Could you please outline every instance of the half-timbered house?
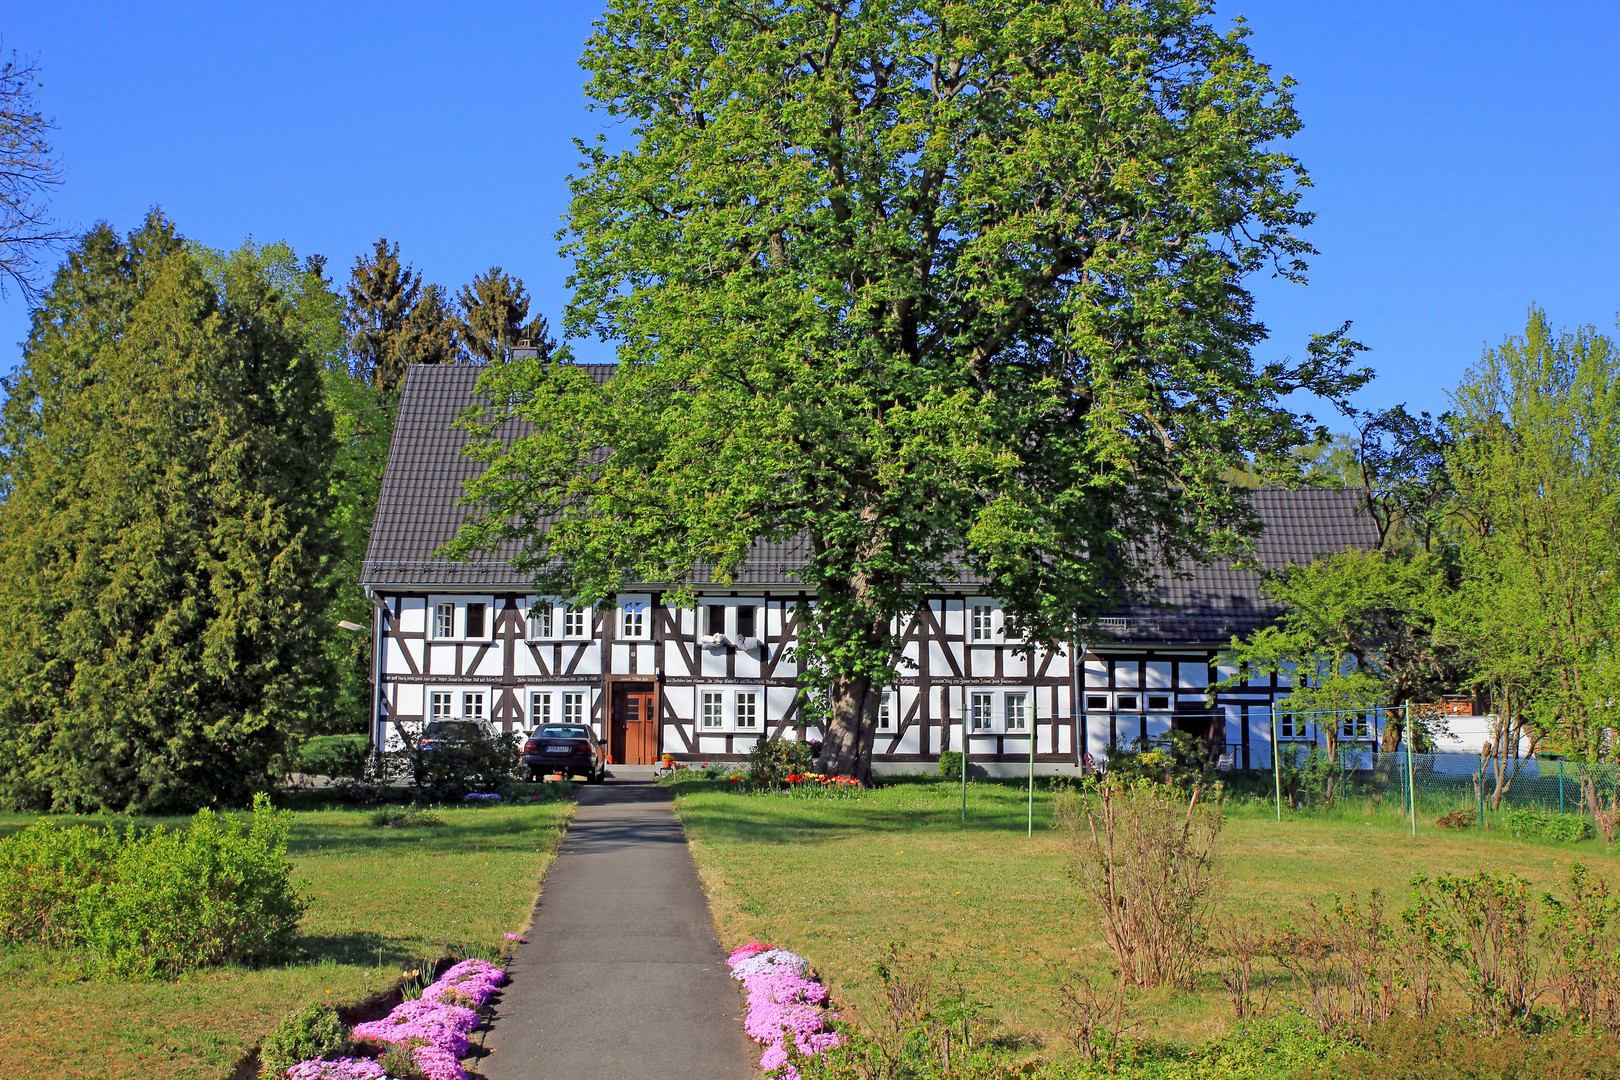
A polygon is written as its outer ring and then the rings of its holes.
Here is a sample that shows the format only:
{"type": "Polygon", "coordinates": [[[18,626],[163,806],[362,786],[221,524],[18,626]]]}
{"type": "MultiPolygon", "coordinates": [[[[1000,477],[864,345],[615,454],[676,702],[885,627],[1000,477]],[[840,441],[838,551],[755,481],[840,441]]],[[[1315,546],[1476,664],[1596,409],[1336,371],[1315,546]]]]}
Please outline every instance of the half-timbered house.
{"type": "MultiPolygon", "coordinates": [[[[525,730],[549,721],[587,722],[608,740],[613,763],[649,763],[666,753],[685,761],[736,759],[764,734],[815,739],[817,731],[804,721],[791,648],[804,595],[793,576],[802,554],[793,543],[759,543],[732,584],[701,586],[696,609],[668,605],[658,583],[630,584],[607,605],[588,608],[540,594],[509,563],[510,551],[456,562],[436,554],[463,522],[462,483],[482,467],[460,454],[465,437],[454,422],[475,400],[476,366],[426,366],[408,370],[362,579],[374,609],[374,742],[396,747],[400,733],[435,718],[472,719],[502,730],[525,730]]],[[[1119,746],[1179,728],[1207,736],[1239,768],[1271,765],[1272,704],[1288,687],[1271,675],[1207,699],[1222,644],[1276,617],[1255,573],[1218,560],[1180,577],[1161,574],[1158,595],[1103,618],[1088,639],[1021,646],[1006,639],[999,604],[970,579],[946,584],[899,627],[907,663],[884,699],[874,760],[879,769],[917,769],[967,742],[972,761],[994,773],[1026,769],[1031,751],[1042,772],[1082,768],[1119,746]]],[[[1259,563],[1273,569],[1376,540],[1353,492],[1329,490],[1258,490],[1252,502],[1265,528],[1256,545],[1259,563]]],[[[1307,718],[1278,718],[1279,738],[1315,738],[1307,718]]],[[[593,366],[596,379],[611,378],[611,365],[593,366]]]]}

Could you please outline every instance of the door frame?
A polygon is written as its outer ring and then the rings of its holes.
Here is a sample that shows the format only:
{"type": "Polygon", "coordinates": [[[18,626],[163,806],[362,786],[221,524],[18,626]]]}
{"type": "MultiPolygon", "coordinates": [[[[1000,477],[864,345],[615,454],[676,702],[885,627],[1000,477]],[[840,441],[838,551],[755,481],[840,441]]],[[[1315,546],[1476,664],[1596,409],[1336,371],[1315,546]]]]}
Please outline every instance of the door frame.
{"type": "MultiPolygon", "coordinates": [[[[662,743],[663,688],[661,679],[638,675],[612,675],[606,679],[607,700],[604,712],[610,763],[622,765],[627,762],[617,760],[614,751],[614,742],[619,721],[618,698],[619,692],[646,692],[651,694],[651,713],[650,722],[654,724],[653,764],[656,764],[662,743]]],[[[624,757],[630,756],[626,744],[624,757]]]]}

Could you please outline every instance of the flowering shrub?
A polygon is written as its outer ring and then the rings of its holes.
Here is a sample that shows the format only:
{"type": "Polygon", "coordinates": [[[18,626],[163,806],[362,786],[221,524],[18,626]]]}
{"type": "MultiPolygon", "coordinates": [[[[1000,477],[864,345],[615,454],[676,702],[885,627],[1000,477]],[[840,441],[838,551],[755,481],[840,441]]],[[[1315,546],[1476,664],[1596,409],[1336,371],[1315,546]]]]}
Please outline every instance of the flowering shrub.
{"type": "MultiPolygon", "coordinates": [[[[382,1048],[386,1057],[396,1061],[407,1056],[411,1069],[396,1068],[396,1072],[415,1071],[430,1080],[469,1080],[460,1060],[469,1050],[468,1034],[479,1025],[479,1011],[505,981],[505,972],[487,961],[475,959],[456,964],[425,988],[420,999],[403,1002],[382,1019],[356,1025],[351,1035],[355,1042],[382,1048]]],[[[347,1058],[334,1061],[308,1060],[292,1067],[287,1074],[290,1080],[388,1080],[389,1070],[377,1060],[347,1058]]]]}
{"type": "Polygon", "coordinates": [[[814,773],[803,773],[801,774],[790,774],[784,778],[784,782],[789,785],[798,785],[832,787],[858,787],[860,782],[853,778],[814,773]]]}
{"type": "Polygon", "coordinates": [[[789,1080],[798,1080],[798,1072],[789,1063],[789,1038],[798,1054],[816,1055],[839,1046],[842,1037],[827,1027],[838,1016],[825,1010],[828,999],[826,988],[812,976],[807,959],[761,942],[751,942],[734,951],[726,960],[734,978],[742,982],[747,993],[745,1031],[752,1039],[767,1046],[759,1063],[764,1071],[789,1080]]]}

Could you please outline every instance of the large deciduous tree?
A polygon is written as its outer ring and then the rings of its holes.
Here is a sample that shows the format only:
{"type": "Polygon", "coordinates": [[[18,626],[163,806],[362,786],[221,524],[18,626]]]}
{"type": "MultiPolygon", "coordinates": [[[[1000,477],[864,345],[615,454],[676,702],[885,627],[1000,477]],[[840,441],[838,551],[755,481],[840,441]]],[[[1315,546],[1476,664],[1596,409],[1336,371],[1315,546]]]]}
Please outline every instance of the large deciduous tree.
{"type": "Polygon", "coordinates": [[[1463,575],[1458,599],[1447,607],[1439,630],[1465,651],[1476,688],[1490,693],[1500,729],[1491,749],[1505,758],[1517,756],[1521,738],[1591,762],[1613,755],[1620,721],[1620,666],[1614,651],[1620,636],[1620,353],[1612,339],[1587,327],[1572,333],[1554,333],[1542,311],[1532,308],[1524,334],[1488,351],[1454,394],[1454,444],[1447,449],[1463,575]]]}
{"type": "Polygon", "coordinates": [[[698,573],[728,579],[757,538],[804,537],[800,660],[827,707],[821,769],[867,779],[881,693],[898,664],[895,623],[968,569],[1007,607],[1012,636],[1058,639],[1146,579],[1153,560],[1195,557],[1240,535],[1252,518],[1223,475],[1253,455],[1279,456],[1323,433],[1279,400],[1299,388],[1336,399],[1361,381],[1342,331],[1313,340],[1301,364],[1256,364],[1250,350],[1265,335],[1243,281],[1257,270],[1304,277],[1304,170],[1280,145],[1300,127],[1289,89],[1249,52],[1243,27],[1220,32],[1203,0],[967,0],[745,0],[720,4],[611,0],[583,57],[595,106],[626,125],[626,145],[586,145],[567,226],[575,265],[566,329],[618,342],[619,374],[599,388],[572,365],[516,359],[485,373],[492,425],[510,410],[534,421],[534,435],[509,448],[491,437],[477,450],[491,465],[469,495],[487,511],[452,551],[517,538],[540,585],[586,599],[608,596],[626,580],[671,582],[680,600],[698,573]]]}
{"type": "Polygon", "coordinates": [[[15,287],[29,300],[36,296],[35,281],[41,258],[70,237],[70,232],[49,216],[48,195],[64,179],[60,163],[49,142],[53,122],[40,110],[36,100],[40,72],[37,62],[12,51],[9,57],[0,56],[0,298],[15,287]]]}
{"type": "Polygon", "coordinates": [[[324,399],[321,363],[292,304],[254,274],[228,272],[214,281],[166,220],[155,214],[126,240],[99,225],[71,253],[37,312],[0,421],[6,501],[0,512],[0,791],[8,802],[49,808],[160,811],[239,801],[274,782],[287,731],[327,703],[331,688],[322,639],[330,597],[332,420],[324,399]]]}

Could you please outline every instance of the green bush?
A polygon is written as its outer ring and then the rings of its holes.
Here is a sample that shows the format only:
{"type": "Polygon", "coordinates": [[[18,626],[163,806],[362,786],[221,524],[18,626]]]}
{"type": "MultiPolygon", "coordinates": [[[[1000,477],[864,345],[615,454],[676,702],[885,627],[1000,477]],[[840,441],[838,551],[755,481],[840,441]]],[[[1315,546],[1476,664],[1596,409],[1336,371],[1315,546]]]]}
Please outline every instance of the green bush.
{"type": "Polygon", "coordinates": [[[84,939],[86,911],[80,901],[111,878],[122,839],[116,830],[86,826],[62,828],[42,819],[0,843],[0,940],[9,943],[31,941],[54,947],[81,943],[84,939]]]}
{"type": "Polygon", "coordinates": [[[286,846],[290,814],[274,810],[260,794],[248,823],[230,822],[204,808],[186,828],[115,831],[78,827],[63,829],[43,822],[0,842],[0,911],[8,939],[88,947],[98,964],[115,975],[148,976],[227,962],[256,963],[278,959],[290,952],[304,905],[293,888],[286,846]]]}
{"type": "Polygon", "coordinates": [[[787,775],[808,773],[813,767],[813,758],[809,747],[806,743],[774,736],[769,738],[757,739],[746,758],[750,782],[771,788],[780,785],[787,775]]]}
{"type": "Polygon", "coordinates": [[[938,773],[944,780],[962,780],[963,758],[961,752],[951,751],[945,751],[940,754],[938,761],[938,773]]]}
{"type": "Polygon", "coordinates": [[[281,1080],[288,1069],[302,1061],[342,1056],[350,1050],[349,1031],[331,1006],[316,1001],[286,1015],[267,1035],[260,1048],[260,1076],[266,1080],[281,1080]]]}
{"type": "Polygon", "coordinates": [[[427,801],[460,802],[470,793],[498,793],[511,785],[521,764],[523,737],[513,732],[492,733],[480,731],[476,736],[463,740],[441,742],[428,751],[414,746],[411,752],[413,776],[419,797],[427,801]]]}
{"type": "Polygon", "coordinates": [[[329,735],[310,738],[299,747],[295,762],[295,770],[304,774],[356,780],[360,779],[366,766],[371,743],[366,735],[329,735]]]}
{"type": "Polygon", "coordinates": [[[1519,836],[1538,836],[1560,842],[1574,842],[1588,839],[1592,834],[1592,826],[1590,821],[1584,817],[1533,808],[1517,808],[1503,813],[1501,820],[1504,828],[1519,836]]]}

